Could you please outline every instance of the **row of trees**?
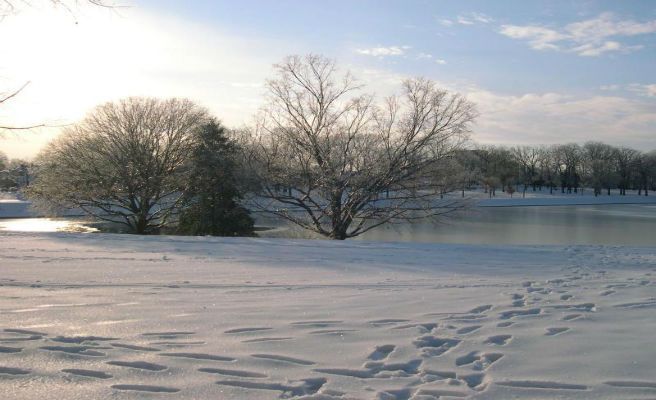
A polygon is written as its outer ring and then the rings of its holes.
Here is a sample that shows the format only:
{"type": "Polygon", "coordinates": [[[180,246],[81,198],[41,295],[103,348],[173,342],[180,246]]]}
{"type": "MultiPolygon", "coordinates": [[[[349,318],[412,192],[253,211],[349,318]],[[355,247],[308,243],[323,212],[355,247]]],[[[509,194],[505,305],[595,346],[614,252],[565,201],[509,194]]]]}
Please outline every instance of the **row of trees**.
{"type": "Polygon", "coordinates": [[[9,159],[6,154],[0,152],[0,191],[16,191],[21,187],[29,185],[31,181],[32,163],[21,159],[9,159]]]}
{"type": "Polygon", "coordinates": [[[98,107],[81,122],[67,129],[40,154],[37,161],[36,180],[25,190],[38,206],[50,210],[76,208],[99,219],[123,225],[135,233],[156,233],[165,226],[177,224],[182,231],[194,234],[236,235],[252,233],[253,221],[246,210],[235,203],[239,196],[233,172],[234,145],[227,137],[224,128],[209,116],[206,110],[187,100],[174,99],[164,100],[141,98],[130,98],[116,103],[108,103],[98,107]]]}
{"type": "Polygon", "coordinates": [[[618,186],[623,194],[633,187],[646,194],[653,189],[656,172],[655,155],[593,142],[546,147],[487,147],[472,149],[468,144],[469,129],[476,116],[474,105],[459,95],[438,88],[431,80],[412,79],[403,82],[401,94],[377,101],[349,73],[341,74],[332,60],[313,55],[289,57],[275,67],[276,75],[267,82],[268,99],[254,126],[229,132],[203,108],[186,99],[131,98],[97,107],[83,121],[67,129],[37,158],[36,178],[25,192],[38,204],[50,208],[78,208],[100,219],[123,224],[135,233],[156,233],[163,227],[175,225],[179,231],[194,234],[232,235],[252,233],[253,223],[248,210],[273,214],[333,240],[354,237],[383,224],[435,217],[467,206],[466,190],[483,187],[492,197],[496,191],[558,190],[578,193],[585,186],[594,187],[595,195],[618,186]],[[459,190],[463,196],[446,194],[459,190]]]}
{"type": "Polygon", "coordinates": [[[544,146],[488,147],[462,152],[458,157],[461,168],[467,178],[462,181],[466,187],[478,182],[483,185],[490,196],[494,195],[497,188],[512,192],[540,191],[547,187],[552,194],[556,189],[562,193],[576,193],[583,192],[584,188],[591,188],[596,197],[604,191],[610,196],[612,189],[618,189],[620,195],[626,195],[627,190],[635,190],[638,194],[647,196],[650,190],[656,190],[656,151],[642,152],[626,147],[616,147],[600,142],[588,142],[582,145],[572,143],[562,145],[544,146]]]}
{"type": "Polygon", "coordinates": [[[246,208],[273,214],[330,238],[343,239],[359,235],[382,224],[435,216],[463,207],[462,200],[439,200],[446,189],[444,164],[463,146],[476,113],[472,104],[459,95],[439,89],[433,82],[423,79],[412,79],[403,83],[401,94],[376,102],[350,74],[340,74],[333,61],[319,56],[289,57],[275,67],[276,76],[267,82],[268,98],[256,126],[234,132],[234,140],[228,139],[223,128],[202,108],[187,100],[134,98],[99,106],[81,122],[69,128],[38,157],[36,179],[25,192],[37,203],[49,208],[77,208],[100,219],[123,224],[135,233],[151,233],[173,224],[194,233],[226,234],[226,226],[253,226],[246,208]],[[242,207],[237,203],[243,192],[245,196],[242,207]]]}

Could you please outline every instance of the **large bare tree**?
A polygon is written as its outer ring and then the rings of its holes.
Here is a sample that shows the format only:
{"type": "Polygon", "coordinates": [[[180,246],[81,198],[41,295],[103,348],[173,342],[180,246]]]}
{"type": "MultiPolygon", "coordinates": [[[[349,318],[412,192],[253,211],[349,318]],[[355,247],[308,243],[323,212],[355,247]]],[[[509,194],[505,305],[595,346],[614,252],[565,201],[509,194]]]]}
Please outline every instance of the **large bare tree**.
{"type": "Polygon", "coordinates": [[[250,141],[248,159],[260,185],[257,195],[250,199],[253,206],[263,211],[275,214],[297,225],[333,239],[343,239],[354,237],[383,224],[435,216],[462,207],[462,201],[440,199],[444,192],[450,190],[448,177],[440,168],[465,142],[476,114],[473,104],[461,96],[438,88],[433,81],[420,78],[403,81],[401,96],[392,96],[377,104],[373,96],[359,92],[362,88],[349,73],[340,74],[334,62],[321,56],[309,55],[304,57],[291,56],[275,66],[276,77],[267,82],[268,101],[250,141]]]}
{"type": "Polygon", "coordinates": [[[80,123],[66,129],[61,137],[52,142],[38,158],[39,169],[36,179],[28,189],[28,196],[40,203],[61,208],[78,208],[99,219],[123,224],[136,233],[146,233],[155,232],[177,214],[183,202],[185,186],[188,182],[186,166],[194,139],[194,133],[208,118],[207,111],[188,100],[180,99],[159,100],[150,98],[129,98],[124,100],[99,106],[80,123]]]}

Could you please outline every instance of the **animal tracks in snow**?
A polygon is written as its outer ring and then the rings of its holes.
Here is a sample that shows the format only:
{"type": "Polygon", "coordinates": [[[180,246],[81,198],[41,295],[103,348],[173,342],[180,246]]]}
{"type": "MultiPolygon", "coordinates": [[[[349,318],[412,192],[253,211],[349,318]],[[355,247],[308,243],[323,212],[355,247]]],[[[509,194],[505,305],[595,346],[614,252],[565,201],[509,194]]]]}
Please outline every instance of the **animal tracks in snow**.
{"type": "Polygon", "coordinates": [[[158,393],[176,393],[180,391],[180,389],[169,387],[160,386],[152,385],[124,384],[119,384],[115,385],[112,385],[111,388],[122,391],[133,391],[137,392],[158,393]]]}
{"type": "Polygon", "coordinates": [[[504,355],[501,353],[482,353],[478,351],[473,351],[465,355],[457,358],[455,362],[457,366],[471,365],[475,370],[482,370],[486,369],[495,362],[502,358],[504,355]]]}
{"type": "Polygon", "coordinates": [[[560,390],[588,390],[588,386],[584,385],[577,384],[563,383],[548,381],[517,380],[507,381],[495,382],[495,385],[512,387],[516,388],[535,389],[560,390]]]}
{"type": "Polygon", "coordinates": [[[281,355],[265,354],[252,354],[251,357],[268,360],[292,364],[308,366],[317,364],[315,362],[298,358],[281,355]]]}
{"type": "MultiPolygon", "coordinates": [[[[387,313],[368,314],[360,310],[297,312],[291,320],[271,321],[265,318],[227,319],[207,330],[200,324],[164,325],[127,331],[108,325],[91,324],[56,332],[54,326],[40,323],[17,325],[0,331],[0,380],[20,384],[54,376],[78,387],[101,387],[122,398],[188,398],[195,395],[194,385],[212,388],[226,398],[298,398],[330,400],[352,398],[407,400],[483,397],[492,398],[499,392],[498,398],[573,397],[579,392],[602,390],[654,394],[656,383],[648,380],[611,380],[609,375],[594,382],[561,381],[550,376],[516,376],[511,373],[527,361],[516,355],[527,348],[556,346],[585,335],[610,309],[631,314],[656,308],[656,298],[649,291],[654,285],[653,280],[639,279],[624,284],[619,282],[611,288],[590,283],[597,275],[578,268],[572,273],[565,272],[550,280],[534,280],[495,286],[488,296],[471,297],[476,289],[464,288],[458,295],[458,303],[437,305],[412,299],[417,308],[404,314],[392,301],[387,313]],[[39,368],[28,361],[32,357],[49,358],[56,369],[39,368]],[[335,353],[325,357],[321,354],[326,348],[335,353]],[[323,349],[313,356],[309,348],[323,349]],[[632,295],[630,291],[634,287],[642,292],[632,295]]],[[[171,315],[190,315],[198,310],[173,310],[171,315]]],[[[433,290],[461,290],[445,285],[433,290]]],[[[106,320],[117,320],[119,316],[108,316],[106,320]]],[[[149,295],[162,289],[150,289],[149,295]]],[[[48,303],[66,303],[49,299],[48,303]]]]}
{"type": "Polygon", "coordinates": [[[131,368],[135,369],[151,371],[162,371],[168,369],[168,367],[163,365],[156,364],[143,361],[110,361],[106,364],[115,366],[131,368]]]}
{"type": "Polygon", "coordinates": [[[506,334],[502,334],[500,335],[496,335],[488,337],[484,342],[486,344],[493,345],[504,346],[510,342],[510,340],[514,337],[511,335],[506,334]]]}
{"type": "Polygon", "coordinates": [[[439,356],[445,353],[458,345],[462,341],[457,339],[451,338],[442,338],[430,335],[426,335],[418,338],[413,341],[413,344],[418,348],[422,350],[422,355],[429,357],[439,356]]]}
{"type": "Polygon", "coordinates": [[[376,361],[385,359],[393,352],[396,347],[397,346],[393,345],[387,344],[389,345],[385,345],[377,346],[376,348],[368,357],[369,361],[370,360],[376,361]]]}
{"type": "Polygon", "coordinates": [[[89,378],[108,379],[113,378],[113,376],[105,372],[85,369],[61,369],[62,372],[77,376],[89,378]]]}
{"type": "Polygon", "coordinates": [[[570,328],[568,327],[547,327],[546,330],[545,336],[554,336],[559,335],[566,332],[570,330],[570,328]]]}
{"type": "Polygon", "coordinates": [[[20,368],[0,366],[0,375],[26,375],[30,374],[30,370],[20,368]]]}
{"type": "Polygon", "coordinates": [[[235,377],[250,378],[267,378],[268,375],[261,373],[250,371],[239,370],[216,368],[199,368],[198,371],[207,373],[216,374],[235,377]]]}

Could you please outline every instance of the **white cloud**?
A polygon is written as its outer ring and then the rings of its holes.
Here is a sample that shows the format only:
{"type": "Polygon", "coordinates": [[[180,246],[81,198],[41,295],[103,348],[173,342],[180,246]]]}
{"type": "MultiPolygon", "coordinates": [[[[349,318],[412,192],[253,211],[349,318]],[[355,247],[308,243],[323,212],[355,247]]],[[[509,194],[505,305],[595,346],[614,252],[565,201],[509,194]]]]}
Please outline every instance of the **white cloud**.
{"type": "Polygon", "coordinates": [[[494,22],[494,19],[484,14],[480,13],[471,13],[471,17],[474,21],[487,24],[488,23],[494,22]]]}
{"type": "Polygon", "coordinates": [[[447,61],[443,59],[437,59],[434,61],[438,64],[443,65],[447,64],[447,61]]]}
{"type": "Polygon", "coordinates": [[[543,50],[550,49],[555,50],[559,49],[557,42],[567,39],[568,37],[556,31],[551,29],[538,26],[526,26],[504,25],[501,28],[500,33],[514,39],[527,40],[532,48],[538,50],[543,50]]]}
{"type": "Polygon", "coordinates": [[[635,83],[627,85],[627,90],[638,94],[642,96],[651,97],[656,97],[656,84],[640,84],[635,83]]]}
{"type": "Polygon", "coordinates": [[[410,48],[409,46],[390,46],[388,47],[377,47],[361,49],[355,49],[356,53],[363,55],[379,57],[392,56],[399,56],[404,55],[406,50],[410,48]]]}
{"type": "Polygon", "coordinates": [[[459,15],[454,19],[443,18],[438,20],[438,23],[444,26],[449,27],[453,26],[454,24],[467,25],[467,26],[472,25],[479,23],[486,24],[494,22],[494,19],[482,13],[473,12],[468,14],[459,15]]]}
{"type": "Polygon", "coordinates": [[[473,25],[474,23],[473,21],[463,16],[458,16],[457,19],[456,19],[459,24],[466,25],[473,25]]]}
{"type": "Polygon", "coordinates": [[[442,25],[448,27],[449,27],[455,24],[454,23],[452,20],[448,19],[440,19],[438,22],[442,25]]]}
{"type": "MultiPolygon", "coordinates": [[[[474,127],[473,140],[480,143],[513,145],[520,144],[551,144],[599,140],[618,145],[623,145],[646,150],[656,149],[656,144],[653,139],[653,133],[656,128],[656,102],[653,98],[624,96],[614,94],[585,96],[551,92],[541,93],[505,94],[491,91],[466,82],[462,83],[437,82],[438,86],[448,90],[459,92],[475,103],[480,114],[474,127]]],[[[353,68],[354,75],[366,85],[367,91],[376,93],[379,98],[399,93],[400,83],[409,76],[384,70],[353,68]]],[[[656,84],[651,89],[656,96],[656,84]]]]}
{"type": "Polygon", "coordinates": [[[494,19],[482,13],[473,12],[465,15],[460,15],[456,18],[456,22],[462,25],[473,25],[477,23],[487,24],[493,22],[494,19]]]}
{"type": "Polygon", "coordinates": [[[421,52],[417,55],[417,59],[431,59],[434,57],[430,54],[421,52]]]}
{"type": "Polygon", "coordinates": [[[618,20],[612,13],[603,13],[595,18],[569,24],[559,28],[553,28],[536,25],[502,25],[499,32],[503,35],[515,39],[527,41],[532,49],[539,50],[561,50],[575,53],[581,56],[598,56],[611,52],[629,52],[641,49],[642,46],[630,46],[619,42],[616,38],[656,33],[656,20],[645,22],[638,22],[631,20],[618,20]],[[617,40],[609,40],[613,37],[617,40]]]}
{"type": "Polygon", "coordinates": [[[653,139],[653,132],[656,127],[656,103],[652,101],[634,99],[618,96],[602,96],[578,97],[557,93],[529,93],[521,95],[504,95],[481,89],[472,89],[466,93],[468,98],[477,104],[480,114],[473,139],[485,143],[524,144],[548,144],[597,140],[620,145],[626,145],[648,150],[656,148],[653,139]]]}
{"type": "Polygon", "coordinates": [[[617,51],[622,49],[622,45],[616,41],[606,41],[600,44],[594,43],[586,43],[580,46],[573,48],[572,51],[582,56],[598,56],[604,53],[613,51],[617,51]]]}

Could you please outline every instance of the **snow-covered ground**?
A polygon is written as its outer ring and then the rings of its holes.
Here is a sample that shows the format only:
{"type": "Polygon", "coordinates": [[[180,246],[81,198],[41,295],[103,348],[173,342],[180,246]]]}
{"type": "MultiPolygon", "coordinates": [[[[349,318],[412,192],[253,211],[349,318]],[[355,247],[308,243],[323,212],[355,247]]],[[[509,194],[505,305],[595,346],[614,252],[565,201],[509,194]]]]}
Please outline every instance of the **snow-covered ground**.
{"type": "Polygon", "coordinates": [[[625,196],[615,195],[607,196],[579,195],[529,196],[522,198],[520,193],[512,198],[507,196],[500,198],[483,199],[478,201],[477,206],[482,207],[499,207],[522,206],[546,206],[569,205],[593,205],[616,204],[656,204],[656,195],[648,196],[626,195],[625,196]]]}
{"type": "Polygon", "coordinates": [[[492,399],[647,399],[656,397],[656,248],[589,246],[483,246],[269,239],[176,237],[139,237],[130,235],[43,233],[0,233],[0,399],[265,399],[288,398],[323,399],[438,399],[459,398],[492,399]]]}

